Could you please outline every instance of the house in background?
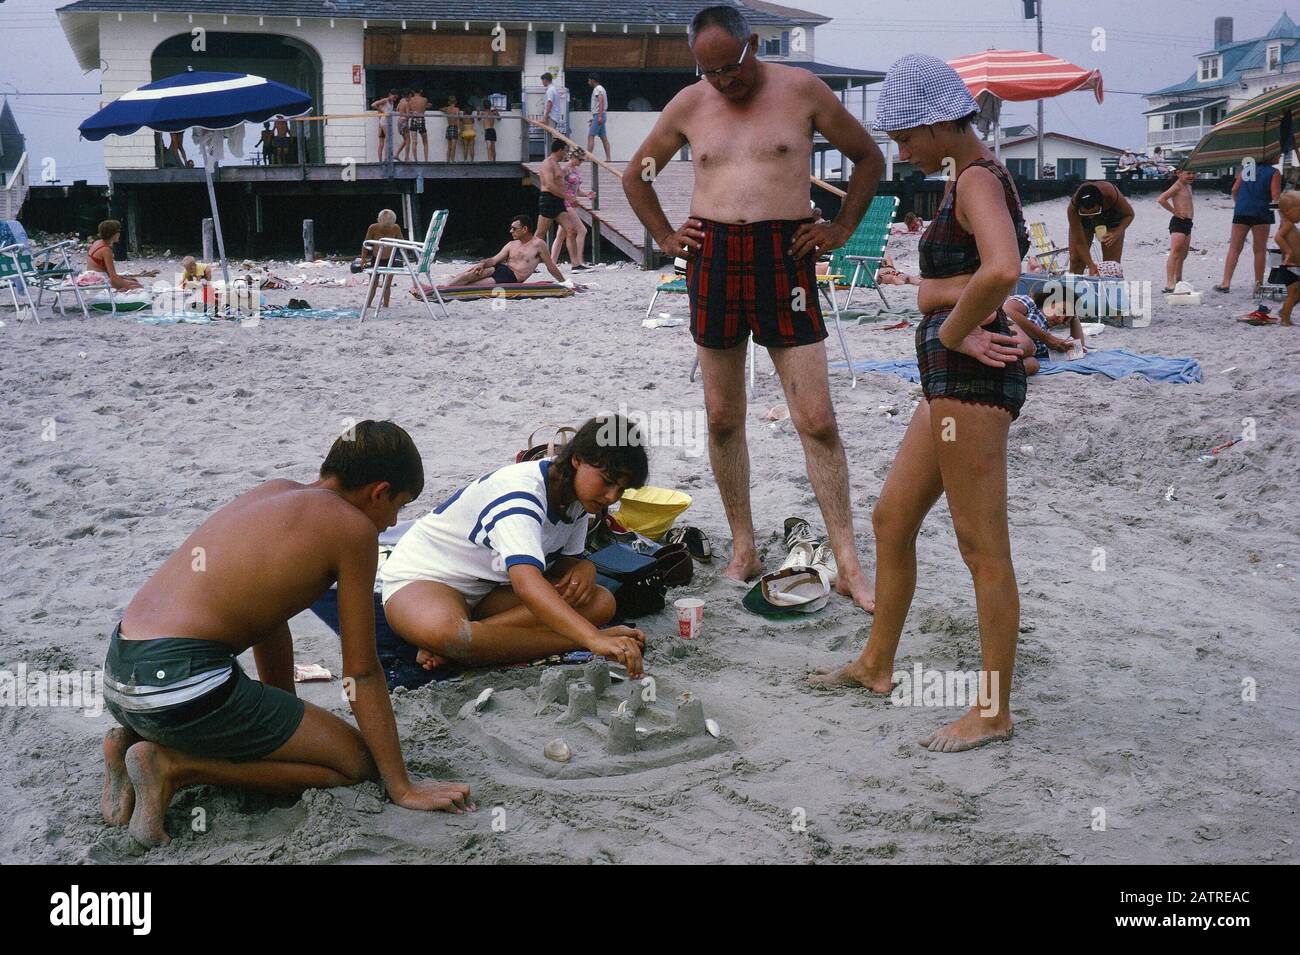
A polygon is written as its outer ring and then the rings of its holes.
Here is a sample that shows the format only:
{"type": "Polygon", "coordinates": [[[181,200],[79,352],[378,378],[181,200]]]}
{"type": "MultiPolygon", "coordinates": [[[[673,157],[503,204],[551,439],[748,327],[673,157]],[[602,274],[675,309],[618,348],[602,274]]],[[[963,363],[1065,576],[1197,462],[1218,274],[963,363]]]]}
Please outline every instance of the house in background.
{"type": "Polygon", "coordinates": [[[1175,160],[1186,156],[1208,130],[1228,113],[1261,93],[1300,81],[1300,28],[1284,12],[1265,36],[1238,41],[1233,39],[1233,17],[1217,17],[1214,22],[1214,46],[1196,55],[1196,68],[1187,80],[1146,94],[1148,110],[1147,152],[1160,146],[1165,156],[1175,160]]]}
{"type": "Polygon", "coordinates": [[[28,194],[29,187],[26,146],[24,137],[19,128],[9,103],[5,100],[0,103],[0,219],[17,219],[28,194]]]}
{"type": "MultiPolygon", "coordinates": [[[[1044,163],[1054,165],[1056,180],[1065,180],[1073,177],[1098,180],[1106,177],[1102,160],[1109,158],[1118,159],[1124,149],[1054,132],[1046,132],[1043,137],[1044,147],[1044,163]]],[[[1001,140],[1000,151],[1002,161],[1013,175],[1027,179],[1035,179],[1034,171],[1037,160],[1037,137],[1035,133],[1001,140]]]]}

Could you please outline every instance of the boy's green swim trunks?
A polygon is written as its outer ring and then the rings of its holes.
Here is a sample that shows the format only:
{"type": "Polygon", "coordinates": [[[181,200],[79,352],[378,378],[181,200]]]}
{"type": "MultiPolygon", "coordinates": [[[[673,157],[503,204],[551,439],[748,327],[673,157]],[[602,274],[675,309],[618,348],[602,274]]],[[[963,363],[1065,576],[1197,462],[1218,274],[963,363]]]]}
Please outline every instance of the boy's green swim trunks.
{"type": "Polygon", "coordinates": [[[293,694],[248,678],[230,647],[215,641],[180,638],[122,640],[119,623],[113,632],[105,662],[104,696],[107,707],[119,723],[145,739],[191,755],[241,762],[264,758],[288,741],[302,721],[306,705],[293,694]]]}

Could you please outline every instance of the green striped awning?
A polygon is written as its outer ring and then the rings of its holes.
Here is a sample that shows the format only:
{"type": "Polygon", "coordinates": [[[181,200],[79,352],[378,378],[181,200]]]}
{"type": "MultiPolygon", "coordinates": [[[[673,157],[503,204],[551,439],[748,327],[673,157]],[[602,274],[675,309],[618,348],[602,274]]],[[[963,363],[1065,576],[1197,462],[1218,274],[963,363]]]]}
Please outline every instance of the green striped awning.
{"type": "MultiPolygon", "coordinates": [[[[1284,118],[1291,117],[1293,111],[1300,107],[1300,82],[1259,95],[1230,113],[1205,135],[1182,164],[1182,168],[1198,171],[1206,171],[1234,166],[1247,157],[1273,162],[1281,153],[1279,133],[1284,118]]],[[[1294,135],[1300,138],[1300,119],[1292,117],[1294,135]]]]}

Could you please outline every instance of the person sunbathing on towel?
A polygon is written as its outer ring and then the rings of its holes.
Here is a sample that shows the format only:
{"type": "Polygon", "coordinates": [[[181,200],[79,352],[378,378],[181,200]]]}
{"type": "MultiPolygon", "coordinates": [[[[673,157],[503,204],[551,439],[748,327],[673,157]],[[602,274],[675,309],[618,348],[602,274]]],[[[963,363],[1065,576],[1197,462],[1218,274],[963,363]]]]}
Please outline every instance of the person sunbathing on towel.
{"type": "Polygon", "coordinates": [[[117,220],[109,219],[101,222],[97,229],[98,239],[90,245],[87,254],[88,270],[104,274],[106,282],[118,291],[130,291],[142,288],[137,276],[118,273],[116,269],[113,247],[121,237],[122,223],[117,220]]]}
{"type": "Polygon", "coordinates": [[[106,774],[100,809],[108,825],[125,826],[145,846],[167,843],[164,816],[176,789],[207,783],[284,794],[380,780],[392,801],[410,810],[471,810],[468,785],[411,779],[406,772],[384,674],[376,650],[373,592],[380,532],[394,524],[399,510],[421,494],[424,480],[420,456],[410,436],[393,422],[365,420],[335,441],[312,484],[275,478],[244,493],[207,519],[159,568],[131,600],[110,638],[104,669],[104,702],[121,727],[108,731],[103,744],[106,774]],[[307,608],[337,581],[343,676],[358,728],[296,696],[290,618],[307,608]],[[251,647],[260,682],[247,677],[236,658],[251,647]]]}
{"type": "Polygon", "coordinates": [[[882,261],[876,277],[879,284],[902,285],[920,285],[921,281],[919,276],[901,272],[895,265],[891,257],[885,254],[882,261]]]}
{"type": "Polygon", "coordinates": [[[557,283],[566,283],[565,277],[556,265],[545,242],[533,233],[534,222],[529,214],[518,214],[511,221],[510,228],[511,240],[493,257],[484,259],[471,268],[454,277],[440,288],[471,286],[487,286],[525,282],[536,270],[539,264],[545,266],[557,283]]]}
{"type": "Polygon", "coordinates": [[[615,617],[616,607],[612,593],[596,584],[596,566],[583,558],[589,514],[601,514],[630,487],[643,487],[648,475],[648,461],[639,429],[617,415],[590,419],[553,458],[507,465],[472,481],[416,522],[401,538],[379,572],[385,616],[394,633],[420,650],[415,659],[428,669],[450,662],[471,666],[531,661],[554,654],[583,649],[625,664],[630,677],[641,677],[644,636],[640,630],[621,626],[598,629],[615,617]]]}

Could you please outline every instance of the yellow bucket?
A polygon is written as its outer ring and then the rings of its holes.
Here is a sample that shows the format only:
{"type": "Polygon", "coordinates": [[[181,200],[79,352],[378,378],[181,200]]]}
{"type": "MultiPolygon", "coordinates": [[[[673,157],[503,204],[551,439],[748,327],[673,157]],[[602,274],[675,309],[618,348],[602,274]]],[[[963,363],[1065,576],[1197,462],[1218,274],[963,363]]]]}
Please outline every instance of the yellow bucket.
{"type": "Polygon", "coordinates": [[[662,488],[648,486],[626,490],[622,496],[619,509],[614,515],[622,525],[647,537],[658,538],[670,529],[676,517],[687,509],[692,502],[692,498],[683,492],[662,488]]]}

